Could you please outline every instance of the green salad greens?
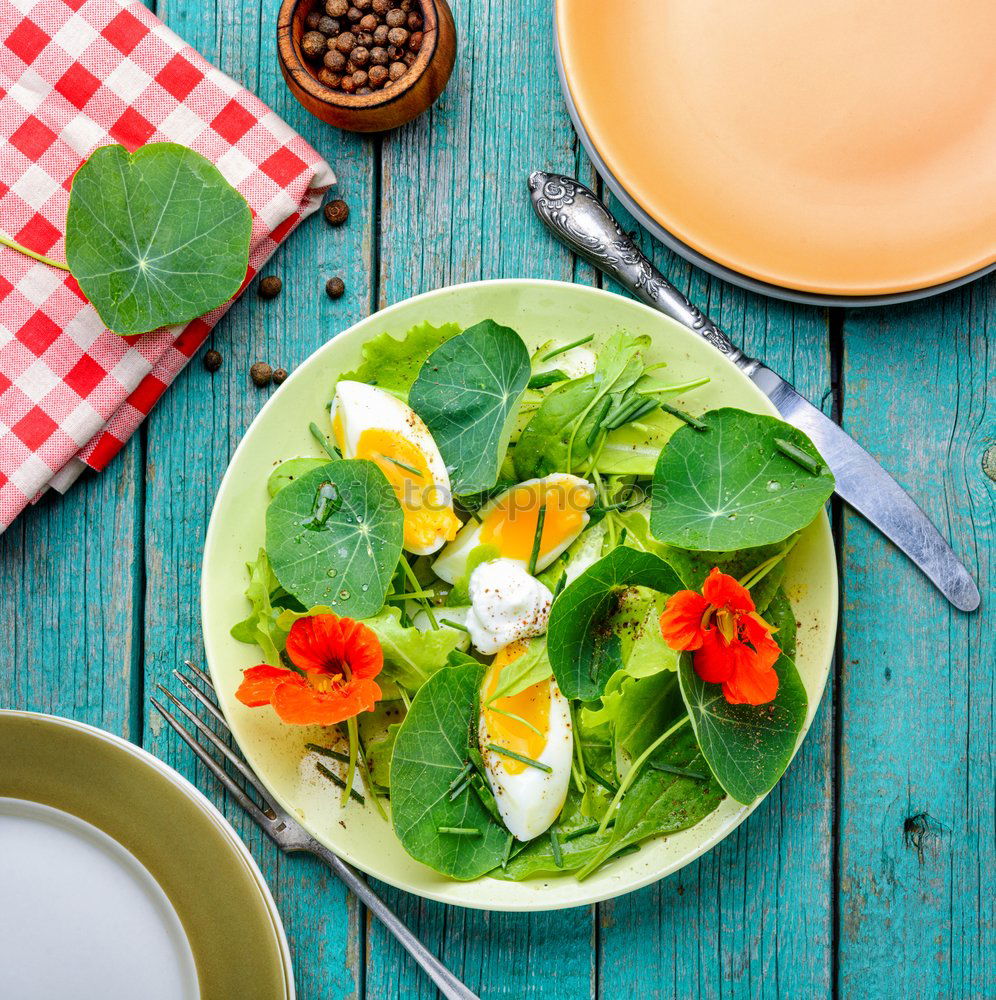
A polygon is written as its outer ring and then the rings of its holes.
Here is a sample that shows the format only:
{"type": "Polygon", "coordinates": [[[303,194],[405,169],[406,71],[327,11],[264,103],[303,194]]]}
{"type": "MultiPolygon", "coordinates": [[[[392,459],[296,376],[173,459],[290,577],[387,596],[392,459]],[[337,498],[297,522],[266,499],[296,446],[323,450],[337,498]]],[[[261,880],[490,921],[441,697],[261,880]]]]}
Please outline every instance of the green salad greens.
{"type": "Polygon", "coordinates": [[[310,426],[320,454],[291,455],[260,481],[268,496],[264,547],[248,567],[248,613],[231,635],[260,649],[261,665],[247,670],[236,697],[309,734],[301,749],[344,809],[378,809],[410,856],[450,879],[586,877],[651,840],[696,826],[727,798],[748,806],[774,786],[791,759],[809,717],[806,691],[796,667],[796,616],[783,584],[786,558],[833,492],[833,476],[806,435],[775,418],[728,407],[708,411],[696,405],[696,389],[708,379],[668,384],[647,357],[650,339],[621,331],[528,349],[516,331],[486,318],[471,327],[419,325],[401,339],[385,334],[367,343],[357,367],[334,382],[326,425],[310,426]],[[325,743],[313,742],[316,725],[328,731],[325,743]]]}

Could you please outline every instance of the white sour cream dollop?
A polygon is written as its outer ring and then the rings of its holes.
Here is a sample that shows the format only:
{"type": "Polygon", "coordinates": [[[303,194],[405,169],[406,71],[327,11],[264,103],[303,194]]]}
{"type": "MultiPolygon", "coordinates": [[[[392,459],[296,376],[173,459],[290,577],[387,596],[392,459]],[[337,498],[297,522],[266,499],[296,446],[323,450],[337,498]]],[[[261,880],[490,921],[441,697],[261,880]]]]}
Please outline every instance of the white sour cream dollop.
{"type": "Polygon", "coordinates": [[[465,622],[473,644],[481,653],[490,655],[514,641],[545,633],[553,597],[549,589],[533,577],[515,560],[501,558],[483,563],[474,569],[469,582],[471,605],[465,622]]]}

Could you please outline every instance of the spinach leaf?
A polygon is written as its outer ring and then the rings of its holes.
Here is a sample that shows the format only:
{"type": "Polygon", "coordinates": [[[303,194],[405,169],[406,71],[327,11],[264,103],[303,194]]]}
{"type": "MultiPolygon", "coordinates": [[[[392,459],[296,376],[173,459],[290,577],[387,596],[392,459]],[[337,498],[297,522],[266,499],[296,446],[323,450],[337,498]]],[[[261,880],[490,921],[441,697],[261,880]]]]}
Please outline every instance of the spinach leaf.
{"type": "Polygon", "coordinates": [[[693,550],[730,551],[780,542],[812,522],[834,490],[834,477],[805,433],[775,418],[732,408],[723,408],[702,414],[703,432],[687,426],[676,431],[661,454],[655,470],[652,493],[651,531],[658,539],[670,545],[693,550]],[[787,441],[817,462],[821,471],[814,475],[778,450],[775,439],[787,441]]]}
{"type": "Polygon", "coordinates": [[[195,319],[230,299],[239,289],[247,272],[252,216],[244,198],[207,159],[192,150],[174,143],[155,143],[130,153],[120,144],[98,148],[78,170],[72,183],[66,221],[65,252],[70,271],[108,329],[123,335],[142,333],[195,319]]]}
{"type": "Polygon", "coordinates": [[[494,487],[507,448],[518,404],[526,388],[530,375],[529,353],[519,335],[510,328],[485,320],[450,339],[432,352],[422,366],[409,394],[409,404],[427,425],[451,474],[452,489],[456,495],[475,493],[494,487]]]}
{"type": "Polygon", "coordinates": [[[326,603],[338,614],[363,619],[381,610],[402,550],[403,514],[393,491],[380,469],[367,460],[341,460],[328,463],[306,474],[281,490],[271,502],[266,513],[266,548],[274,573],[285,590],[307,607],[326,603]]]}
{"type": "Polygon", "coordinates": [[[681,583],[670,567],[656,555],[619,546],[593,565],[567,586],[553,604],[548,627],[548,648],[554,675],[561,690],[567,698],[591,701],[601,696],[610,675],[622,665],[621,637],[607,626],[606,621],[617,608],[621,592],[632,586],[644,586],[665,594],[681,589],[681,583]]]}
{"type": "Polygon", "coordinates": [[[308,472],[328,464],[329,458],[300,457],[287,460],[274,468],[267,480],[267,488],[271,499],[286,486],[308,472]]]}
{"type": "Polygon", "coordinates": [[[615,718],[614,739],[616,754],[616,766],[621,775],[629,768],[629,764],[645,751],[647,747],[683,714],[684,710],[676,672],[667,671],[642,678],[630,679],[623,688],[615,718]]]}
{"type": "Polygon", "coordinates": [[[639,475],[652,476],[662,449],[674,433],[684,425],[682,421],[661,409],[657,409],[634,422],[625,424],[607,434],[599,452],[597,464],[599,472],[604,475],[639,475]]]}
{"type": "Polygon", "coordinates": [[[471,731],[476,731],[478,691],[484,670],[478,664],[450,665],[434,674],[418,691],[396,737],[391,764],[392,809],[394,830],[406,851],[415,859],[442,874],[458,880],[471,880],[493,869],[502,859],[508,834],[493,818],[470,787],[451,800],[451,787],[468,760],[471,731]],[[477,835],[441,834],[439,827],[477,830],[477,835]]]}
{"type": "Polygon", "coordinates": [[[247,565],[250,581],[245,594],[253,608],[247,618],[231,627],[231,635],[238,641],[259,646],[267,663],[276,666],[280,665],[280,652],[286,643],[287,631],[281,627],[278,621],[283,609],[273,606],[271,594],[279,588],[279,584],[272,570],[265,550],[260,548],[256,561],[247,565]]]}
{"type": "Polygon", "coordinates": [[[788,598],[783,589],[779,589],[768,605],[765,614],[765,619],[776,629],[774,637],[786,657],[795,660],[796,656],[796,642],[797,624],[794,610],[788,598]]]}
{"type": "Polygon", "coordinates": [[[794,662],[783,654],[774,666],[780,681],[774,702],[758,706],[728,704],[723,696],[721,685],[703,682],[695,672],[690,653],[681,655],[678,671],[682,694],[702,753],[720,784],[738,802],[749,804],[770,790],[781,776],[790,761],[807,714],[807,696],[794,662]]]}
{"type": "Polygon", "coordinates": [[[422,365],[434,350],[460,332],[459,325],[451,323],[436,327],[426,322],[412,327],[400,341],[385,333],[365,343],[362,349],[363,360],[356,370],[340,375],[339,381],[353,380],[381,388],[400,396],[406,396],[415,380],[422,365]]]}

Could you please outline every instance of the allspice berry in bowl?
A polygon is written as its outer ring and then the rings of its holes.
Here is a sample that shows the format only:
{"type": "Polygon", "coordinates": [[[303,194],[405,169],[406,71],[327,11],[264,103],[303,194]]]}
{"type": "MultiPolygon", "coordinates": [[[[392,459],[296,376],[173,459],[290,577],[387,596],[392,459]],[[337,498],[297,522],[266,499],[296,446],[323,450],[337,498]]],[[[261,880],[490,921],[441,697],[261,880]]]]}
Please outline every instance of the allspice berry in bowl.
{"type": "Polygon", "coordinates": [[[449,80],[455,60],[456,36],[452,14],[446,0],[281,0],[277,33],[279,64],[288,87],[305,108],[325,122],[350,131],[366,132],[387,130],[406,123],[425,110],[438,98],[449,80]]]}

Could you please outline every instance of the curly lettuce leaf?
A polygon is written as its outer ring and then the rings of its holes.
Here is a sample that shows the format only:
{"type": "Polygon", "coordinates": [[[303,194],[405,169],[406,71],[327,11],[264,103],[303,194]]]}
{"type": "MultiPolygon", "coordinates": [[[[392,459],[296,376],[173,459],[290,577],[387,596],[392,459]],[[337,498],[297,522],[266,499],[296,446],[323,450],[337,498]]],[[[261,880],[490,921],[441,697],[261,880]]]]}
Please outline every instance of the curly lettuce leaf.
{"type": "Polygon", "coordinates": [[[280,666],[280,651],[284,648],[289,628],[281,627],[280,620],[284,609],[274,605],[272,595],[280,591],[280,585],[272,570],[265,549],[260,548],[256,561],[246,564],[250,579],[245,594],[252,607],[250,614],[242,621],[231,627],[230,634],[238,641],[259,646],[267,663],[280,666]]]}

